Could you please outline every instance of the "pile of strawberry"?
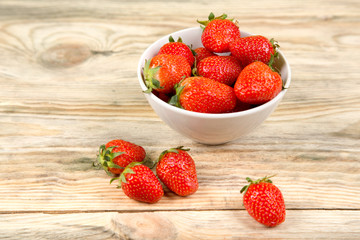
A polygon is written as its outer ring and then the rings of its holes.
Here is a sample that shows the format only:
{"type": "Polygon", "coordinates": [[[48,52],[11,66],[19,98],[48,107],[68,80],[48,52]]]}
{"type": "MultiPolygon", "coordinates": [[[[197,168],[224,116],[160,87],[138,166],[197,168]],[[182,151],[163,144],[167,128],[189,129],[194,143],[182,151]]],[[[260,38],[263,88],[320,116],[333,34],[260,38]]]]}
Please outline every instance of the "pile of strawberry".
{"type": "Polygon", "coordinates": [[[176,194],[180,196],[187,196],[196,192],[198,188],[198,183],[195,163],[191,156],[186,152],[190,150],[182,147],[171,148],[162,152],[157,161],[153,164],[152,168],[156,166],[156,174],[145,164],[146,160],[146,153],[143,147],[121,139],[117,139],[111,141],[104,145],[100,146],[96,165],[101,167],[110,175],[116,175],[111,179],[110,183],[115,180],[119,180],[119,186],[128,197],[141,202],[154,203],[158,202],[164,194],[164,191],[161,182],[169,189],[176,194]]]}
{"type": "Polygon", "coordinates": [[[170,35],[169,43],[164,44],[153,58],[145,61],[143,74],[148,93],[152,92],[161,99],[175,106],[191,111],[206,113],[227,113],[245,110],[265,103],[274,98],[283,88],[281,76],[272,66],[274,60],[278,55],[276,51],[279,45],[261,35],[242,37],[237,23],[228,19],[226,13],[216,18],[212,12],[206,21],[197,21],[202,25],[203,31],[201,38],[203,46],[193,50],[179,38],[176,42],[170,35]]]}
{"type": "MultiPolygon", "coordinates": [[[[197,21],[204,26],[201,38],[203,46],[193,50],[179,39],[175,41],[171,36],[169,42],[161,47],[157,55],[150,60],[146,60],[143,72],[145,85],[149,88],[146,92],[155,94],[160,98],[168,103],[186,110],[205,113],[226,113],[240,111],[268,102],[276,96],[283,88],[281,77],[272,67],[274,60],[277,56],[278,45],[271,40],[259,35],[255,36],[242,37],[238,25],[224,14],[217,18],[211,13],[207,21],[197,21]]],[[[195,193],[199,187],[194,160],[183,147],[171,148],[162,152],[151,168],[146,165],[146,153],[143,147],[117,138],[100,147],[97,161],[97,165],[102,167],[109,175],[116,176],[109,181],[119,180],[119,186],[128,197],[141,202],[154,203],[158,202],[164,195],[163,185],[179,196],[187,196],[195,193]],[[150,169],[156,166],[155,170],[150,169]]],[[[242,189],[244,207],[255,220],[269,227],[273,227],[284,222],[286,213],[284,200],[281,192],[272,182],[269,176],[255,181],[247,178],[249,184],[242,189]]]]}
{"type": "MultiPolygon", "coordinates": [[[[184,149],[182,146],[166,150],[161,153],[158,159],[152,167],[156,166],[155,173],[149,167],[145,165],[146,153],[143,147],[121,139],[117,139],[100,146],[99,151],[95,165],[100,166],[105,170],[108,175],[115,176],[111,179],[110,183],[118,179],[120,183],[118,187],[122,189],[125,195],[135,200],[148,203],[156,203],[163,197],[164,191],[161,182],[171,191],[180,196],[187,196],[195,193],[199,187],[196,170],[195,163],[191,156],[186,152],[190,149],[184,149]]],[[[286,210],[283,196],[281,192],[272,182],[269,176],[255,181],[247,178],[249,185],[244,186],[241,190],[243,194],[243,205],[250,215],[257,221],[269,227],[273,227],[278,225],[285,221],[286,210]]]]}

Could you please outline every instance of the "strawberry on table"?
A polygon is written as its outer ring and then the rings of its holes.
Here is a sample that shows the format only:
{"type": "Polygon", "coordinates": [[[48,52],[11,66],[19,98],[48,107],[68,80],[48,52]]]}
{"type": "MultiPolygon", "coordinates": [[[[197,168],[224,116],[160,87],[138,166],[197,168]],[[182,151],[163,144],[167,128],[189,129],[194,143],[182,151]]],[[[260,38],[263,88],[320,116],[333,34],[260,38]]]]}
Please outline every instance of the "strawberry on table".
{"type": "Polygon", "coordinates": [[[162,182],[172,191],[178,195],[183,196],[187,196],[192,194],[196,192],[198,188],[198,181],[196,171],[195,163],[191,156],[186,152],[190,149],[185,149],[181,146],[176,148],[172,148],[161,153],[159,160],[156,167],[156,171],[157,175],[162,182]]]}
{"type": "Polygon", "coordinates": [[[275,97],[282,89],[283,84],[281,77],[278,73],[274,71],[267,65],[262,62],[258,61],[252,63],[248,65],[242,70],[235,83],[234,88],[235,93],[238,99],[242,102],[252,104],[262,104],[269,101],[275,97]]]}
{"type": "Polygon", "coordinates": [[[234,57],[230,56],[211,56],[204,59],[198,63],[197,68],[198,75],[215,80],[230,86],[236,81],[242,69],[242,68],[238,61],[234,57]]]}
{"type": "Polygon", "coordinates": [[[191,111],[205,113],[222,113],[231,112],[235,108],[237,99],[233,88],[225,84],[219,82],[215,80],[203,77],[190,77],[181,81],[176,87],[176,94],[170,99],[169,103],[175,106],[191,111]]]}
{"type": "Polygon", "coordinates": [[[225,52],[229,52],[229,43],[236,39],[242,37],[238,26],[232,21],[228,19],[226,13],[216,18],[213,13],[210,13],[208,20],[202,21],[196,21],[203,25],[204,29],[201,38],[202,43],[205,48],[211,52],[221,53],[225,52]]]}
{"type": "Polygon", "coordinates": [[[105,145],[101,145],[99,149],[99,153],[97,158],[98,164],[102,166],[107,173],[120,174],[127,165],[132,162],[140,162],[144,160],[146,153],[143,147],[127,141],[118,139],[107,142],[105,145]]]}
{"type": "Polygon", "coordinates": [[[245,208],[252,217],[257,221],[269,227],[273,227],[280,224],[285,221],[286,211],[285,204],[283,196],[281,192],[272,182],[269,177],[265,177],[254,181],[249,178],[246,179],[250,184],[245,186],[241,189],[241,193],[243,193],[243,203],[245,208]]]}
{"type": "Polygon", "coordinates": [[[178,55],[164,54],[159,54],[152,58],[153,59],[145,61],[144,73],[144,77],[145,83],[148,88],[145,92],[149,93],[154,89],[165,94],[170,93],[174,90],[174,86],[179,82],[185,77],[189,77],[191,74],[191,67],[187,60],[182,56],[178,55]]]}
{"type": "Polygon", "coordinates": [[[139,162],[132,162],[127,166],[119,177],[120,181],[120,186],[125,194],[130,198],[139,201],[149,203],[156,203],[161,199],[164,194],[161,184],[155,175],[150,168],[146,166],[139,162]]]}
{"type": "Polygon", "coordinates": [[[266,64],[268,64],[272,56],[277,57],[277,49],[279,46],[273,39],[269,40],[265,37],[260,35],[250,36],[236,39],[229,44],[229,48],[232,55],[238,59],[241,63],[243,67],[244,67],[251,63],[256,61],[260,61],[266,64]]]}
{"type": "Polygon", "coordinates": [[[191,49],[184,43],[183,43],[181,38],[179,37],[176,43],[172,36],[170,36],[169,39],[169,43],[167,43],[161,47],[158,53],[159,54],[163,54],[178,55],[182,56],[189,62],[190,66],[193,66],[195,60],[194,55],[191,49]]]}

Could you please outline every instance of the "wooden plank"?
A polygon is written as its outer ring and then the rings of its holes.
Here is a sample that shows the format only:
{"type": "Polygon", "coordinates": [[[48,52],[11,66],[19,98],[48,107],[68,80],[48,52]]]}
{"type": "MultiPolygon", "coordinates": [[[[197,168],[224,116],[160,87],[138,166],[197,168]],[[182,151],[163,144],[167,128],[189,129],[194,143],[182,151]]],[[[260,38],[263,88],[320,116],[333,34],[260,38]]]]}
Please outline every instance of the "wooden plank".
{"type": "Polygon", "coordinates": [[[245,2],[231,0],[215,1],[208,5],[200,1],[122,1],[106,0],[99,3],[85,0],[71,1],[1,0],[0,5],[0,239],[268,239],[360,239],[360,113],[359,84],[360,38],[359,4],[357,0],[334,1],[323,0],[317,1],[250,1],[245,2]],[[274,113],[254,132],[234,142],[218,146],[204,146],[183,137],[166,126],[156,115],[147,103],[137,83],[136,69],[140,55],[150,44],[162,36],[184,28],[198,26],[196,19],[205,19],[211,10],[220,15],[224,12],[238,19],[242,30],[276,38],[292,67],[292,83],[286,96],[274,113]],[[197,193],[185,198],[176,196],[165,188],[165,196],[159,203],[151,205],[133,201],[109,183],[109,177],[91,167],[99,145],[115,138],[122,138],[143,145],[151,159],[156,159],[164,149],[180,145],[189,147],[197,165],[200,186],[197,193]],[[287,210],[286,222],[275,228],[266,228],[252,220],[243,208],[240,190],[248,176],[254,178],[277,173],[274,181],[284,194],[287,210]]]}
{"type": "Polygon", "coordinates": [[[360,239],[360,211],[317,211],[288,210],[286,221],[275,228],[268,228],[256,222],[244,211],[183,211],[128,213],[118,213],[114,212],[102,213],[45,214],[40,213],[28,214],[10,214],[0,215],[0,233],[3,239],[88,239],[131,239],[135,240],[148,239],[176,240],[195,239],[320,239],[360,239]]]}
{"type": "MultiPolygon", "coordinates": [[[[164,125],[147,104],[138,86],[135,71],[139,55],[152,42],[161,36],[184,27],[196,25],[194,16],[207,15],[203,6],[201,12],[189,12],[184,16],[172,16],[169,22],[158,24],[160,18],[170,16],[170,5],[159,2],[153,12],[141,11],[146,15],[140,15],[141,24],[135,23],[133,17],[140,3],[117,4],[107,1],[112,7],[108,18],[115,18],[115,12],[121,12],[117,21],[99,20],[99,16],[103,16],[100,9],[80,1],[80,5],[93,14],[84,18],[75,18],[76,10],[64,11],[70,7],[51,1],[42,10],[36,1],[24,2],[2,1],[1,20],[1,55],[6,61],[2,61],[0,75],[0,118],[1,136],[0,168],[7,170],[0,173],[0,190],[4,197],[0,201],[1,211],[78,210],[122,210],[126,208],[137,209],[241,209],[241,197],[238,192],[247,176],[256,177],[274,173],[278,174],[277,182],[286,196],[288,206],[295,209],[304,208],[358,209],[360,183],[359,178],[359,113],[360,105],[358,81],[358,63],[360,54],[354,54],[360,29],[359,22],[354,21],[355,8],[345,11],[352,1],[337,3],[328,11],[320,11],[304,4],[302,9],[294,10],[289,2],[287,13],[271,4],[271,14],[255,20],[254,14],[231,8],[236,2],[228,2],[227,9],[242,20],[249,30],[269,35],[276,34],[293,68],[293,82],[286,97],[271,117],[253,133],[235,142],[221,146],[210,147],[197,144],[179,135],[164,125]],[[136,203],[128,199],[119,191],[108,185],[108,179],[103,173],[93,171],[89,166],[100,144],[118,136],[144,146],[154,159],[165,148],[181,145],[191,146],[197,163],[200,183],[199,193],[185,200],[168,193],[161,203],[151,206],[136,203]],[[28,15],[11,15],[20,3],[24,5],[28,15]],[[163,11],[163,17],[156,17],[156,11],[163,11]],[[279,25],[275,32],[271,26],[274,22],[279,25]],[[351,28],[352,32],[343,32],[344,28],[351,28]],[[26,17],[36,16],[30,22],[26,17]],[[292,11],[299,13],[295,19],[292,11]],[[131,12],[124,12],[130,6],[131,12]],[[264,24],[263,19],[267,19],[268,24],[264,24]]],[[[187,5],[177,4],[180,9],[187,5]]]]}
{"type": "MultiPolygon", "coordinates": [[[[0,211],[55,211],[106,210],[187,209],[241,209],[242,198],[239,191],[245,183],[245,178],[249,176],[254,178],[267,175],[278,174],[273,180],[283,192],[288,208],[295,209],[317,209],[321,208],[338,209],[359,209],[358,199],[360,199],[359,168],[358,154],[349,150],[340,150],[346,145],[337,142],[330,144],[332,139],[312,142],[287,139],[277,139],[274,147],[274,138],[265,135],[262,143],[258,143],[258,136],[254,135],[232,144],[219,146],[210,146],[194,145],[191,153],[197,164],[198,175],[200,187],[196,194],[186,198],[178,197],[167,190],[164,198],[158,203],[154,205],[142,204],[129,199],[120,190],[115,188],[115,184],[109,185],[109,177],[102,171],[92,169],[91,164],[95,157],[97,149],[94,143],[97,139],[87,139],[76,134],[79,138],[69,137],[69,146],[64,145],[63,137],[49,145],[41,142],[35,143],[40,147],[26,146],[18,150],[14,149],[1,154],[0,164],[2,171],[0,175],[0,211]],[[313,143],[318,146],[317,151],[312,148],[313,143]],[[73,144],[76,140],[82,143],[73,144]]],[[[155,146],[151,145],[151,141],[145,141],[143,145],[151,158],[155,159],[165,148],[181,144],[183,138],[167,142],[165,136],[158,134],[164,138],[158,141],[155,146]]],[[[132,140],[141,141],[140,136],[135,134],[132,140]]],[[[73,135],[78,126],[75,123],[73,135]]],[[[37,137],[33,137],[33,145],[37,137]]],[[[171,130],[167,130],[172,137],[171,130]]],[[[354,142],[349,139],[349,144],[354,142]]]]}

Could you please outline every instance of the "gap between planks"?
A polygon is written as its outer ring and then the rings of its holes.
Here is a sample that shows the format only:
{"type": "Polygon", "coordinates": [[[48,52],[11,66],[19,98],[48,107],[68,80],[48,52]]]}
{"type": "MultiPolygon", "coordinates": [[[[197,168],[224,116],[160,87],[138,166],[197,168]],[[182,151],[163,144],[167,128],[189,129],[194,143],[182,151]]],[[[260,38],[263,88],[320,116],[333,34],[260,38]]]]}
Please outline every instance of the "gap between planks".
{"type": "MultiPolygon", "coordinates": [[[[190,212],[195,211],[202,212],[209,211],[207,212],[216,211],[224,211],[222,212],[231,211],[247,211],[244,209],[185,209],[187,210],[180,209],[176,209],[152,210],[143,210],[139,209],[137,210],[121,210],[123,211],[115,210],[77,210],[79,211],[72,210],[66,211],[68,210],[50,211],[51,210],[47,211],[48,210],[42,211],[35,211],[37,210],[31,211],[32,210],[26,211],[0,211],[0,215],[13,214],[67,214],[90,213],[108,213],[112,212],[123,213],[139,213],[144,212],[142,213],[157,212],[190,212]]],[[[285,210],[290,211],[360,211],[360,208],[288,208],[285,210]]]]}

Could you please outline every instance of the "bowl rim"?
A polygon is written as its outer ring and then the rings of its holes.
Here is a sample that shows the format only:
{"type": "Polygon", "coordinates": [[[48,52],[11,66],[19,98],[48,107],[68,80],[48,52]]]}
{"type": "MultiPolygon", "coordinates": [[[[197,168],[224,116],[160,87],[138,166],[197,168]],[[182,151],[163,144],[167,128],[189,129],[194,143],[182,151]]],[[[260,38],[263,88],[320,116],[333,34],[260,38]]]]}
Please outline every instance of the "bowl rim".
{"type": "MultiPolygon", "coordinates": [[[[265,103],[250,109],[237,112],[223,113],[203,113],[195,112],[183,109],[172,105],[162,100],[156,96],[152,93],[143,93],[150,97],[154,101],[161,106],[168,109],[168,110],[178,112],[178,113],[193,117],[213,119],[223,119],[240,117],[241,116],[255,113],[261,111],[271,105],[281,100],[287,91],[290,85],[291,79],[291,69],[289,63],[284,55],[281,50],[278,50],[279,55],[283,58],[287,72],[287,78],[283,80],[285,83],[284,87],[281,91],[276,97],[269,101],[265,103]]],[[[199,27],[191,27],[174,32],[164,36],[159,39],[146,48],[142,54],[139,61],[137,69],[137,74],[140,86],[143,92],[148,89],[144,82],[142,74],[143,66],[146,59],[145,56],[153,47],[164,40],[169,38],[170,35],[176,34],[180,34],[183,32],[192,31],[202,29],[199,27]]],[[[253,35],[253,34],[243,31],[241,31],[241,34],[253,35]]]]}

